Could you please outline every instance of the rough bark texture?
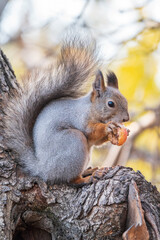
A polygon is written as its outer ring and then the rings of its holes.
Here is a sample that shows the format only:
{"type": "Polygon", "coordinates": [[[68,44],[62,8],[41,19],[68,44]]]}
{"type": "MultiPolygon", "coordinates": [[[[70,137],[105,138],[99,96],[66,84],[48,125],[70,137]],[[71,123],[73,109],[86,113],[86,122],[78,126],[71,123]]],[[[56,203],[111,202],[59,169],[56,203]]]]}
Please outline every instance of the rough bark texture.
{"type": "MultiPolygon", "coordinates": [[[[160,239],[160,195],[154,186],[146,181],[140,172],[134,172],[131,168],[127,168],[118,166],[109,169],[105,176],[94,183],[77,189],[66,185],[48,185],[38,178],[34,178],[24,175],[15,163],[16,155],[8,150],[3,143],[2,120],[1,122],[0,131],[1,135],[0,158],[0,240],[37,239],[61,239],[59,240],[72,239],[78,240],[101,239],[120,240],[124,231],[123,239],[144,239],[144,230],[146,240],[149,232],[151,240],[160,239]],[[131,204],[133,200],[136,204],[131,204]],[[142,231],[143,228],[143,236],[141,235],[142,231]]],[[[11,88],[17,88],[16,78],[12,69],[7,59],[4,54],[0,51],[0,104],[2,104],[4,98],[10,92],[11,88]]],[[[3,118],[2,105],[0,111],[0,117],[3,118]]]]}

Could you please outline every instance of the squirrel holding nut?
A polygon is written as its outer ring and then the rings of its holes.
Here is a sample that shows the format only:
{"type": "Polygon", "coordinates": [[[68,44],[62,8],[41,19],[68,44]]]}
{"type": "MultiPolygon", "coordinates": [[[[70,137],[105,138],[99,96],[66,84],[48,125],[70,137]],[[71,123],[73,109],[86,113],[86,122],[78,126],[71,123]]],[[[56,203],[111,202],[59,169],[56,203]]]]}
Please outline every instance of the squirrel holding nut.
{"type": "Polygon", "coordinates": [[[81,184],[89,183],[90,179],[81,177],[89,162],[91,149],[93,145],[100,145],[108,141],[118,145],[117,130],[122,127],[118,124],[129,120],[128,107],[127,101],[118,88],[118,81],[116,75],[112,72],[108,73],[106,79],[107,86],[105,86],[105,81],[102,73],[99,69],[99,63],[96,56],[96,50],[95,45],[76,39],[66,41],[62,47],[60,55],[55,66],[45,71],[36,71],[27,78],[23,80],[21,85],[14,89],[5,103],[4,112],[5,112],[4,123],[4,135],[7,146],[19,154],[19,162],[26,172],[28,172],[33,176],[38,176],[44,180],[54,183],[74,183],[81,184]],[[87,94],[84,93],[84,87],[94,76],[94,79],[91,92],[87,94]]]}

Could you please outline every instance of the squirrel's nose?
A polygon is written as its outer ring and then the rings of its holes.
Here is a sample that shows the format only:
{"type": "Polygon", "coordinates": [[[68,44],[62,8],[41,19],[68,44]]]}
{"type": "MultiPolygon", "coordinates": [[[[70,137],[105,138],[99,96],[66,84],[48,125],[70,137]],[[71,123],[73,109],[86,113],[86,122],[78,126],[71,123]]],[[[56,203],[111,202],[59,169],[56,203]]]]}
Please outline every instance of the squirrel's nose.
{"type": "Polygon", "coordinates": [[[129,121],[129,114],[127,112],[127,115],[123,118],[123,122],[129,121]]]}

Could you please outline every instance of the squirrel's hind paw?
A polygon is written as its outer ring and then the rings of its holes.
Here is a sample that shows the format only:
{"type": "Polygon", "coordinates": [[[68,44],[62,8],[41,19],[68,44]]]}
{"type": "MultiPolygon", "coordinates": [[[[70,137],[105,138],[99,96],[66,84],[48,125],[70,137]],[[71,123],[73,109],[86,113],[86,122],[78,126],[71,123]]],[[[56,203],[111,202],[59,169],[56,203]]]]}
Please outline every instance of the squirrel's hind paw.
{"type": "Polygon", "coordinates": [[[73,180],[69,183],[68,183],[69,185],[77,188],[82,187],[89,184],[95,183],[100,179],[101,179],[105,176],[108,171],[108,168],[105,167],[100,169],[96,168],[90,168],[86,169],[82,175],[82,176],[83,177],[79,176],[75,179],[73,180]]]}
{"type": "Polygon", "coordinates": [[[91,176],[97,169],[98,171],[98,167],[93,168],[89,167],[82,173],[82,177],[85,178],[83,177],[91,176]]]}
{"type": "Polygon", "coordinates": [[[91,176],[83,177],[79,176],[68,183],[69,186],[76,187],[76,188],[83,187],[83,186],[91,184],[97,182],[97,180],[93,178],[92,174],[91,176]]]}

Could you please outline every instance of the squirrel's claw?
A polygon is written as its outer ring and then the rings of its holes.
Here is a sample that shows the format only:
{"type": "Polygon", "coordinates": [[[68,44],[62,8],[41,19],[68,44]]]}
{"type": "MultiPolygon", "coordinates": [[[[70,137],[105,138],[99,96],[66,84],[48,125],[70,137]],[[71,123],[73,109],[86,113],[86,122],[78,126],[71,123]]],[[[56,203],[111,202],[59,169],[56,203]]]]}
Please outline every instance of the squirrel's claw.
{"type": "Polygon", "coordinates": [[[108,171],[108,168],[106,167],[98,169],[93,173],[92,177],[93,175],[93,178],[100,179],[104,177],[108,171]]]}
{"type": "Polygon", "coordinates": [[[98,170],[98,167],[92,168],[90,167],[86,169],[82,174],[82,176],[83,178],[91,175],[97,170],[98,170]]]}
{"type": "Polygon", "coordinates": [[[87,169],[86,170],[86,171],[81,175],[85,177],[78,176],[76,179],[73,180],[69,183],[68,184],[73,187],[80,188],[78,187],[82,187],[89,184],[96,183],[97,181],[105,176],[108,170],[108,168],[106,167],[98,169],[99,168],[91,168],[91,167],[87,169]],[[87,174],[89,175],[86,175],[87,174]]]}
{"type": "Polygon", "coordinates": [[[70,182],[67,184],[73,187],[80,188],[78,187],[82,187],[86,185],[91,184],[97,181],[97,180],[94,179],[92,175],[90,176],[84,177],[84,178],[80,176],[79,176],[75,179],[74,179],[70,182]]]}

